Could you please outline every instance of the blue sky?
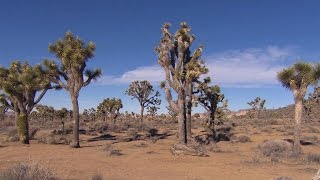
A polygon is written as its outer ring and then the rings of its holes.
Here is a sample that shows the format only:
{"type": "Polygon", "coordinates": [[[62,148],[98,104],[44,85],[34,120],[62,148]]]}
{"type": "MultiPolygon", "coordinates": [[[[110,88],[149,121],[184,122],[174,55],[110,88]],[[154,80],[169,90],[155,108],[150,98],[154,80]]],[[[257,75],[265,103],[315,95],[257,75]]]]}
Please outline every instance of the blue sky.
{"type": "MultiPolygon", "coordinates": [[[[192,0],[174,1],[167,0],[163,1],[147,0],[123,1],[125,0],[103,1],[95,0],[91,1],[67,0],[45,1],[41,0],[17,1],[0,1],[0,65],[8,66],[13,59],[27,60],[34,64],[40,62],[44,58],[55,58],[48,51],[48,44],[63,36],[66,31],[70,30],[86,41],[94,41],[97,46],[96,55],[88,64],[90,68],[99,67],[103,69],[103,77],[97,82],[82,90],[79,100],[80,109],[94,107],[105,98],[110,97],[122,98],[124,105],[124,110],[138,112],[138,104],[123,93],[131,80],[151,80],[157,90],[159,82],[163,79],[161,68],[157,63],[157,57],[153,49],[161,37],[160,27],[165,22],[170,22],[174,32],[181,21],[187,21],[197,38],[192,48],[196,48],[200,44],[204,45],[203,59],[207,62],[213,82],[220,84],[232,110],[248,108],[246,102],[259,96],[267,100],[267,108],[284,106],[293,102],[291,93],[279,85],[275,78],[276,72],[300,59],[317,62],[320,56],[320,19],[320,1],[274,0],[263,1],[249,0],[232,1],[228,0],[196,1],[192,0]]],[[[59,108],[65,106],[71,108],[71,103],[68,94],[64,91],[55,92],[51,91],[45,97],[41,103],[59,108]]],[[[163,103],[161,112],[166,112],[165,108],[166,104],[163,91],[159,90],[163,95],[163,103]]]]}

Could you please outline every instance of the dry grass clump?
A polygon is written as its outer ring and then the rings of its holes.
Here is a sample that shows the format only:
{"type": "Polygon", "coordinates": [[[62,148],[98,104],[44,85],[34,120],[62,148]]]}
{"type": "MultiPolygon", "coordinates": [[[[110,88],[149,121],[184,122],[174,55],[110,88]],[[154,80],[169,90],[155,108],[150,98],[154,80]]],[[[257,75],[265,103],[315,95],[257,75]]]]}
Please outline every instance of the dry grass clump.
{"type": "Polygon", "coordinates": [[[103,175],[99,173],[95,174],[91,177],[91,180],[103,180],[103,175]]]}
{"type": "MultiPolygon", "coordinates": [[[[6,139],[6,141],[11,142],[19,141],[19,135],[17,130],[16,128],[14,129],[9,130],[8,135],[6,139]]],[[[36,134],[39,130],[39,128],[33,128],[29,129],[29,138],[32,139],[33,139],[36,134]]]]}
{"type": "Polygon", "coordinates": [[[278,162],[280,158],[285,157],[289,157],[293,155],[292,144],[286,141],[280,140],[270,140],[268,141],[267,141],[258,146],[259,151],[263,156],[270,157],[272,162],[278,162]]]}
{"type": "Polygon", "coordinates": [[[236,138],[236,142],[244,143],[249,142],[251,141],[250,137],[247,135],[241,135],[236,138]]]}
{"type": "Polygon", "coordinates": [[[315,144],[319,142],[319,138],[316,136],[303,136],[301,139],[305,141],[311,142],[311,143],[315,144]]]}
{"type": "Polygon", "coordinates": [[[284,176],[278,176],[272,179],[273,180],[294,180],[290,177],[284,176]]]}
{"type": "Polygon", "coordinates": [[[314,127],[308,127],[308,128],[307,132],[312,133],[320,133],[320,130],[318,128],[314,127]]]}
{"type": "Polygon", "coordinates": [[[206,150],[207,148],[207,151],[218,153],[223,152],[221,148],[215,143],[211,143],[207,146],[206,150]]]}
{"type": "Polygon", "coordinates": [[[123,155],[121,152],[121,150],[114,149],[114,148],[111,144],[107,144],[103,149],[104,152],[106,152],[107,156],[118,156],[123,155]]]}
{"type": "Polygon", "coordinates": [[[311,153],[307,154],[307,155],[305,159],[308,163],[319,163],[320,165],[320,154],[316,154],[311,153]]]}
{"type": "Polygon", "coordinates": [[[0,173],[0,179],[3,180],[56,180],[58,179],[51,171],[37,163],[19,163],[1,172],[0,173]]]}
{"type": "Polygon", "coordinates": [[[72,141],[72,137],[68,135],[58,135],[50,134],[46,136],[42,136],[37,138],[38,142],[38,143],[47,144],[62,144],[69,145],[72,141]]]}

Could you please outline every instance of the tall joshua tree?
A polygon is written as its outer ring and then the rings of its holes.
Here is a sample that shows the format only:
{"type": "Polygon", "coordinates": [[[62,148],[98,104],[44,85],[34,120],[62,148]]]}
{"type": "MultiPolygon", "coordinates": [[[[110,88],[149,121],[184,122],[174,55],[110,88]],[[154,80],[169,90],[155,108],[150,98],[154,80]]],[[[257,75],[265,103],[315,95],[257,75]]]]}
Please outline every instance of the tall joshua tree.
{"type": "Polygon", "coordinates": [[[104,121],[106,121],[106,117],[109,117],[113,122],[114,125],[115,123],[115,121],[118,116],[119,116],[119,110],[123,107],[121,99],[111,98],[113,99],[108,98],[106,99],[105,99],[99,104],[97,108],[97,112],[103,115],[104,121]]]}
{"type": "Polygon", "coordinates": [[[51,72],[57,75],[52,80],[63,88],[68,91],[70,96],[73,107],[73,121],[74,125],[73,128],[74,140],[72,146],[76,148],[80,147],[79,140],[79,108],[78,99],[80,90],[84,87],[89,85],[91,81],[97,79],[101,74],[101,69],[91,70],[86,69],[87,63],[88,60],[94,57],[94,52],[96,47],[94,43],[92,42],[85,44],[83,40],[78,37],[74,36],[71,32],[67,32],[63,38],[54,43],[49,45],[49,51],[54,54],[60,61],[61,66],[59,67],[55,62],[46,60],[44,63],[51,72]]]}
{"type": "MultiPolygon", "coordinates": [[[[193,55],[190,50],[190,47],[194,41],[195,37],[194,35],[190,34],[190,27],[183,21],[179,30],[172,36],[169,31],[170,24],[165,23],[162,28],[162,37],[159,44],[155,49],[158,55],[158,62],[164,70],[166,79],[161,85],[165,92],[167,100],[169,104],[178,114],[179,138],[179,144],[185,145],[188,143],[187,122],[186,120],[187,110],[186,104],[187,100],[187,95],[190,100],[190,98],[192,83],[199,79],[200,75],[207,73],[208,69],[204,67],[203,63],[200,59],[202,52],[202,48],[201,46],[195,50],[193,55]],[[173,89],[177,94],[177,103],[174,102],[171,90],[173,89]]],[[[187,108],[191,108],[190,106],[187,108]]]]}
{"type": "Polygon", "coordinates": [[[290,89],[293,93],[295,105],[295,119],[294,142],[294,147],[293,149],[295,153],[301,153],[302,149],[300,144],[301,128],[302,111],[303,105],[303,101],[307,91],[308,85],[316,84],[320,77],[320,64],[314,65],[308,63],[302,62],[298,62],[291,67],[284,69],[277,74],[277,78],[285,88],[290,89]]]}
{"type": "Polygon", "coordinates": [[[224,96],[225,95],[221,93],[220,87],[217,85],[209,86],[210,80],[211,82],[210,78],[205,78],[203,82],[199,83],[198,89],[199,93],[197,101],[206,109],[209,114],[209,118],[206,124],[206,126],[210,131],[211,137],[210,135],[210,140],[214,140],[215,134],[215,122],[216,112],[218,105],[218,103],[223,102],[224,96]]]}
{"type": "Polygon", "coordinates": [[[132,96],[132,99],[136,99],[139,101],[140,107],[140,121],[143,122],[144,113],[144,109],[147,107],[153,106],[157,106],[161,104],[161,100],[158,98],[160,95],[160,94],[157,90],[153,95],[154,90],[152,85],[148,81],[144,80],[145,81],[134,81],[130,84],[128,89],[126,90],[125,94],[132,96]]]}
{"type": "Polygon", "coordinates": [[[48,89],[58,88],[58,86],[52,87],[50,79],[50,74],[46,71],[40,65],[36,65],[33,67],[26,62],[22,64],[18,61],[13,61],[8,69],[0,67],[0,89],[2,89],[4,93],[0,97],[0,101],[4,104],[10,109],[14,111],[15,113],[16,122],[20,138],[20,141],[24,144],[29,144],[29,136],[28,132],[29,122],[29,116],[35,105],[40,102],[43,97],[48,89]],[[40,94],[36,93],[40,92],[40,94]]]}

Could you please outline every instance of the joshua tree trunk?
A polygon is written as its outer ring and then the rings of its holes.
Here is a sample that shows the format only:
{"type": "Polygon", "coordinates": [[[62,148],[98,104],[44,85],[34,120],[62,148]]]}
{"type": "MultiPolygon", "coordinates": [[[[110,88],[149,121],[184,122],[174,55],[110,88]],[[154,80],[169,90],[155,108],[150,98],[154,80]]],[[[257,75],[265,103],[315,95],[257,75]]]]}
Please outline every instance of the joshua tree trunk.
{"type": "Polygon", "coordinates": [[[28,116],[27,112],[21,112],[18,117],[18,123],[17,121],[18,126],[18,130],[20,138],[20,142],[23,144],[29,144],[29,137],[28,128],[29,130],[28,123],[28,116]]]}
{"type": "Polygon", "coordinates": [[[72,94],[71,95],[72,102],[73,108],[73,129],[74,141],[72,145],[73,147],[78,148],[80,147],[79,140],[79,112],[78,97],[72,94]]]}
{"type": "Polygon", "coordinates": [[[190,139],[192,138],[191,127],[192,127],[192,123],[191,112],[192,104],[191,100],[187,100],[186,111],[186,124],[187,138],[190,139]]]}
{"type": "Polygon", "coordinates": [[[192,115],[191,117],[192,111],[192,83],[191,83],[187,86],[189,86],[188,91],[188,99],[185,101],[187,101],[186,108],[186,124],[187,138],[190,139],[192,138],[192,131],[191,133],[192,125],[192,115]]]}
{"type": "Polygon", "coordinates": [[[18,110],[15,110],[14,115],[15,113],[15,125],[18,130],[18,122],[20,114],[18,110]]]}
{"type": "Polygon", "coordinates": [[[143,122],[144,112],[144,108],[146,108],[142,105],[141,104],[141,109],[140,118],[141,116],[140,120],[141,124],[143,122]]]}
{"type": "Polygon", "coordinates": [[[301,98],[296,98],[295,103],[295,121],[294,138],[294,145],[293,149],[294,153],[298,154],[301,153],[302,149],[300,144],[301,130],[301,121],[302,117],[303,99],[301,98]]]}
{"type": "Polygon", "coordinates": [[[210,114],[210,119],[208,125],[207,123],[209,130],[212,132],[209,132],[213,134],[211,134],[214,138],[215,134],[215,121],[214,123],[215,119],[215,111],[211,111],[210,114]]]}
{"type": "Polygon", "coordinates": [[[62,125],[62,133],[65,134],[65,122],[63,121],[61,121],[62,125]]]}
{"type": "Polygon", "coordinates": [[[187,144],[187,135],[186,118],[186,111],[185,104],[184,91],[178,94],[178,106],[179,110],[178,117],[179,135],[179,143],[182,144],[187,144]]]}

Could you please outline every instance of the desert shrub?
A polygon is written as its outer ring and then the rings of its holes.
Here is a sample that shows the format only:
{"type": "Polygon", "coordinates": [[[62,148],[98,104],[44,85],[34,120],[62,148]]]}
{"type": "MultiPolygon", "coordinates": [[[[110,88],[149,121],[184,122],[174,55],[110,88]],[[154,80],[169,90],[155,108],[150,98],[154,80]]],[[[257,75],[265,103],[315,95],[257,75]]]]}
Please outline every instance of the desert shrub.
{"type": "Polygon", "coordinates": [[[241,135],[237,137],[237,142],[244,143],[252,141],[251,140],[249,136],[245,135],[241,135]]]}
{"type": "Polygon", "coordinates": [[[286,157],[292,154],[292,144],[289,143],[289,142],[281,140],[270,140],[268,141],[267,141],[258,146],[258,148],[261,154],[265,156],[270,157],[273,159],[279,157],[286,157]]]}
{"type": "Polygon", "coordinates": [[[320,163],[320,154],[316,154],[311,153],[307,154],[306,159],[307,162],[310,163],[320,163]]]}
{"type": "Polygon", "coordinates": [[[95,174],[91,177],[91,180],[103,180],[103,175],[99,173],[95,174]]]}
{"type": "Polygon", "coordinates": [[[98,121],[96,122],[95,122],[89,126],[89,130],[90,129],[94,130],[100,133],[106,132],[108,129],[108,124],[106,122],[98,121]]]}
{"type": "Polygon", "coordinates": [[[313,133],[320,133],[320,130],[318,128],[314,127],[308,127],[308,131],[306,132],[313,133]]]}
{"type": "Polygon", "coordinates": [[[58,179],[51,171],[36,163],[28,163],[30,164],[23,163],[19,163],[1,172],[0,173],[0,179],[7,180],[56,180],[58,179]]]}
{"type": "Polygon", "coordinates": [[[114,148],[111,144],[107,144],[103,149],[104,152],[106,152],[107,156],[118,156],[123,155],[121,152],[121,150],[114,149],[114,148]]]}
{"type": "Polygon", "coordinates": [[[131,137],[136,137],[138,134],[137,130],[134,128],[129,128],[127,132],[127,135],[131,137]]]}
{"type": "Polygon", "coordinates": [[[17,130],[18,129],[11,129],[13,130],[9,130],[8,135],[6,139],[6,141],[10,142],[19,141],[19,136],[17,130]]]}
{"type": "Polygon", "coordinates": [[[269,127],[265,127],[261,129],[261,132],[270,133],[272,132],[272,130],[270,126],[269,127]]]}
{"type": "Polygon", "coordinates": [[[258,164],[262,162],[261,160],[261,156],[259,154],[255,154],[255,155],[250,158],[250,159],[245,162],[247,162],[251,164],[258,164]]]}
{"type": "Polygon", "coordinates": [[[320,139],[316,136],[303,136],[301,139],[305,141],[309,141],[315,143],[317,143],[319,140],[320,139]]]}
{"type": "Polygon", "coordinates": [[[153,137],[157,135],[159,130],[154,128],[152,128],[148,130],[148,135],[151,137],[153,137]]]}
{"type": "Polygon", "coordinates": [[[62,135],[48,134],[50,135],[39,137],[38,138],[37,137],[38,143],[49,144],[62,144],[69,145],[72,141],[72,137],[67,135],[62,135]]]}
{"type": "MultiPolygon", "coordinates": [[[[19,141],[19,135],[17,129],[12,129],[10,130],[9,130],[7,138],[7,141],[11,142],[18,141],[19,141]]],[[[36,134],[39,130],[39,128],[33,128],[29,129],[29,138],[32,139],[33,139],[36,134]]]]}
{"type": "Polygon", "coordinates": [[[141,148],[143,148],[148,147],[148,145],[142,142],[138,144],[133,145],[136,147],[141,148]]]}
{"type": "Polygon", "coordinates": [[[223,151],[222,150],[216,143],[210,143],[207,147],[207,151],[218,153],[223,151]]]}
{"type": "Polygon", "coordinates": [[[292,178],[284,176],[278,176],[272,179],[273,180],[294,180],[292,178]]]}

